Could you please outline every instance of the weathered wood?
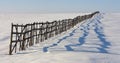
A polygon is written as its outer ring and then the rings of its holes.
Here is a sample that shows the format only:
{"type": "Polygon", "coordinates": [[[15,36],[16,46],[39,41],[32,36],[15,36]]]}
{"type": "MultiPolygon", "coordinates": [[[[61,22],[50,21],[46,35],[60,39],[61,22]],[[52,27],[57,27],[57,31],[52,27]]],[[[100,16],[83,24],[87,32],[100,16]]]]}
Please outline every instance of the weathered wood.
{"type": "Polygon", "coordinates": [[[11,25],[11,36],[9,48],[9,53],[11,56],[12,52],[12,45],[13,33],[13,22],[11,25]]]}
{"type": "Polygon", "coordinates": [[[83,21],[92,17],[96,14],[100,12],[98,11],[96,12],[95,12],[91,14],[82,16],[78,16],[73,19],[66,19],[57,21],[49,22],[39,22],[41,23],[36,22],[29,24],[24,25],[22,24],[23,25],[13,24],[12,22],[11,27],[11,35],[9,49],[9,54],[12,55],[12,53],[14,50],[16,54],[18,48],[20,50],[18,51],[23,50],[24,50],[28,47],[40,42],[43,42],[44,40],[48,40],[47,39],[59,34],[60,34],[65,31],[70,30],[68,29],[72,28],[77,24],[83,21]],[[19,47],[17,46],[18,44],[19,46],[19,47]]]}

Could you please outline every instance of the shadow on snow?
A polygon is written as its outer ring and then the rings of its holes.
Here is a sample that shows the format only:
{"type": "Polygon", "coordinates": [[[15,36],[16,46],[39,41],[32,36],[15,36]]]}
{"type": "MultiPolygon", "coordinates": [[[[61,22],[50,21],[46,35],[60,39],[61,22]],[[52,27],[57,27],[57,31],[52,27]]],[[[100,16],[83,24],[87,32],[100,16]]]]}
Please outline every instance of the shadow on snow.
{"type": "MultiPolygon", "coordinates": [[[[92,21],[91,22],[87,24],[87,30],[89,30],[89,24],[93,22],[95,25],[92,25],[95,27],[94,31],[97,35],[97,36],[101,43],[102,42],[101,46],[100,44],[101,47],[93,47],[96,48],[100,51],[96,51],[82,50],[78,50],[80,52],[87,52],[100,53],[110,53],[107,51],[107,47],[108,49],[110,45],[111,47],[111,43],[106,40],[105,37],[104,33],[103,32],[103,27],[99,25],[103,24],[98,20],[96,19],[92,19],[94,20],[92,21]]],[[[90,33],[86,31],[85,26],[84,29],[80,29],[84,31],[83,36],[79,38],[79,44],[73,44],[67,45],[65,46],[68,52],[69,51],[75,51],[73,52],[78,51],[76,50],[75,50],[71,47],[74,46],[74,47],[83,45],[85,43],[85,39],[88,35],[90,33]]],[[[86,48],[87,48],[87,47],[86,46],[86,48]]],[[[89,48],[88,47],[88,49],[89,49],[89,48]]]]}
{"type": "Polygon", "coordinates": [[[43,52],[48,52],[48,49],[51,47],[57,46],[58,44],[67,38],[73,36],[76,30],[75,28],[70,34],[69,32],[69,36],[66,36],[60,39],[59,40],[58,42],[46,47],[43,47],[43,52]]]}
{"type": "Polygon", "coordinates": [[[101,48],[98,48],[101,53],[107,53],[109,52],[105,49],[109,48],[109,46],[111,46],[110,42],[108,42],[105,38],[105,36],[103,32],[103,27],[102,27],[98,25],[102,23],[98,20],[97,19],[97,23],[95,25],[95,30],[94,28],[95,33],[99,36],[96,36],[99,38],[102,43],[103,44],[99,46],[101,46],[101,48]]]}
{"type": "MultiPolygon", "coordinates": [[[[70,47],[75,46],[79,46],[85,43],[85,40],[89,33],[87,32],[86,27],[82,27],[84,28],[80,30],[84,31],[83,32],[83,36],[79,38],[79,44],[73,44],[67,45],[65,46],[68,52],[69,51],[73,51],[75,50],[70,47]]],[[[87,29],[88,29],[88,28],[87,27],[87,29]]]]}
{"type": "MultiPolygon", "coordinates": [[[[92,21],[88,23],[87,26],[80,26],[84,28],[83,29],[79,29],[83,31],[83,36],[81,36],[78,40],[79,43],[77,44],[73,44],[65,45],[65,47],[67,51],[70,51],[79,52],[77,51],[82,52],[87,52],[100,53],[110,53],[107,51],[107,47],[108,49],[110,45],[111,46],[110,42],[108,42],[105,38],[105,36],[103,32],[103,27],[99,25],[103,24],[98,20],[100,19],[96,19],[96,18],[92,20],[90,20],[92,21]],[[81,45],[85,44],[86,37],[88,36],[90,28],[89,30],[89,26],[91,25],[88,25],[92,23],[94,23],[93,27],[95,27],[94,31],[97,35],[97,36],[100,41],[101,42],[103,43],[98,45],[101,47],[93,47],[95,48],[99,50],[100,51],[95,51],[94,50],[92,51],[82,49],[84,50],[77,50],[79,51],[75,50],[74,51],[74,47],[73,49],[72,46],[77,47],[77,46],[81,46],[81,45]]],[[[72,31],[69,35],[70,36],[66,36],[61,39],[60,38],[58,42],[51,45],[43,48],[43,52],[47,52],[50,47],[52,47],[56,46],[61,42],[67,38],[73,36],[75,32],[76,29],[72,31]]],[[[86,46],[86,48],[87,48],[87,47],[86,46]]],[[[80,48],[79,47],[79,49],[80,49],[80,48]]],[[[89,48],[88,47],[88,49],[89,49],[89,48]]]]}

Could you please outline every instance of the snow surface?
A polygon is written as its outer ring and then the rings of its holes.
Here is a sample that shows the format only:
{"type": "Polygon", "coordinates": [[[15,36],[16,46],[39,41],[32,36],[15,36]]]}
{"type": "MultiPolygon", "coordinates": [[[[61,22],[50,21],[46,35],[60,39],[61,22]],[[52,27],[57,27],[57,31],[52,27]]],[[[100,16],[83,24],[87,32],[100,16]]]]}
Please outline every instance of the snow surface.
{"type": "Polygon", "coordinates": [[[45,21],[49,21],[68,18],[73,18],[76,16],[80,15],[84,15],[84,13],[82,14],[1,14],[0,17],[0,39],[0,63],[119,63],[120,61],[120,39],[119,41],[120,37],[119,31],[120,31],[119,25],[120,23],[120,13],[114,13],[98,14],[93,17],[93,18],[86,20],[81,23],[77,25],[73,28],[61,34],[51,38],[41,43],[35,45],[29,48],[25,51],[21,51],[16,53],[12,55],[8,55],[9,42],[10,34],[10,23],[12,22],[21,24],[26,23],[43,20],[45,21]]]}

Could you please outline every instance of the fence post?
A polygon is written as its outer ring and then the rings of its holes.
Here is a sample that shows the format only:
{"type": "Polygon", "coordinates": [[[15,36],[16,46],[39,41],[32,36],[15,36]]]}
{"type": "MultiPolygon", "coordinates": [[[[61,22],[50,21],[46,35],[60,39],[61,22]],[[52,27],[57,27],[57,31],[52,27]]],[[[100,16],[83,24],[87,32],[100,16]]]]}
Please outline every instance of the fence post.
{"type": "Polygon", "coordinates": [[[47,40],[48,36],[48,26],[49,22],[47,20],[45,30],[45,40],[47,40]]]}
{"type": "Polygon", "coordinates": [[[15,52],[16,53],[18,40],[18,23],[16,26],[16,41],[15,52]]]}
{"type": "Polygon", "coordinates": [[[25,33],[23,33],[23,39],[22,46],[22,50],[25,50],[25,33]]]}
{"type": "Polygon", "coordinates": [[[32,43],[33,39],[32,41],[33,37],[32,39],[33,35],[33,25],[31,23],[30,27],[31,25],[30,34],[30,39],[29,46],[32,46],[32,43]]]}
{"type": "Polygon", "coordinates": [[[41,35],[41,43],[43,40],[43,31],[42,33],[43,29],[43,21],[40,29],[41,35]]]}
{"type": "Polygon", "coordinates": [[[13,33],[13,22],[11,25],[11,35],[9,48],[9,55],[12,55],[12,45],[13,33]]]}
{"type": "Polygon", "coordinates": [[[59,22],[55,21],[55,35],[59,34],[57,32],[57,26],[58,28],[57,23],[59,22]]]}

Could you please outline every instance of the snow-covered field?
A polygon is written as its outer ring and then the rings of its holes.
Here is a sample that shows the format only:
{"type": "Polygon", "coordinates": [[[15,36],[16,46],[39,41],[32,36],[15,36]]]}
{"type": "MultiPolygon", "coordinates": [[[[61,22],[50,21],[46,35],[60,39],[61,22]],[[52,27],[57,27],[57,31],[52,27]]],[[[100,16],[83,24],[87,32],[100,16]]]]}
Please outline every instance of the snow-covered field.
{"type": "Polygon", "coordinates": [[[119,63],[120,61],[120,40],[120,33],[119,35],[120,30],[119,26],[120,22],[120,13],[114,13],[98,14],[93,17],[93,18],[86,20],[83,22],[77,25],[73,28],[57,36],[51,38],[42,43],[35,45],[27,49],[26,51],[18,52],[12,55],[8,55],[9,42],[10,34],[10,23],[12,22],[20,24],[30,23],[36,21],[34,22],[43,21],[51,21],[56,20],[69,18],[73,18],[79,15],[83,15],[88,13],[73,14],[75,13],[71,14],[67,13],[68,14],[0,14],[0,36],[0,63],[119,63]]]}

